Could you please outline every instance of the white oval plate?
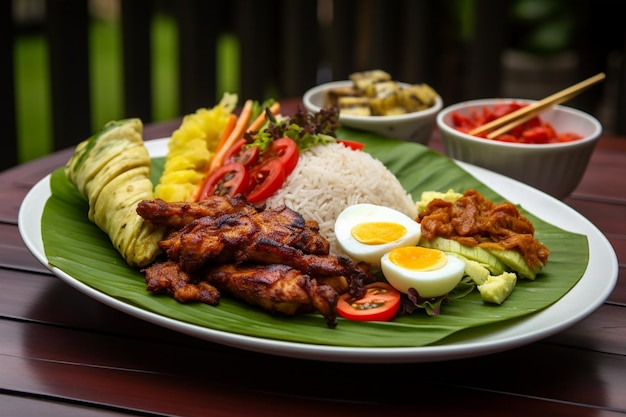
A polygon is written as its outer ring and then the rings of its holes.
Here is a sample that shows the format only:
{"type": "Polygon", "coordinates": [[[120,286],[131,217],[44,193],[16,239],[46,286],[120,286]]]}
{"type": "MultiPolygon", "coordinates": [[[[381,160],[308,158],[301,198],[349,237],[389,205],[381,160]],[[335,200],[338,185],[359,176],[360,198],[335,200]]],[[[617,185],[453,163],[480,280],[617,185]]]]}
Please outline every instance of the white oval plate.
{"type": "MultiPolygon", "coordinates": [[[[583,276],[571,290],[555,303],[542,311],[507,322],[507,326],[493,326],[493,331],[483,333],[468,340],[455,341],[434,346],[391,348],[370,348],[331,346],[288,342],[247,336],[201,327],[165,317],[142,309],[95,290],[57,268],[49,265],[43,246],[41,230],[41,218],[47,199],[51,196],[49,175],[42,179],[27,194],[20,207],[18,221],[20,233],[27,247],[39,261],[65,282],[91,298],[138,318],[176,331],[209,341],[247,350],[294,358],[340,362],[397,363],[440,361],[484,355],[514,348],[554,335],[588,316],[604,302],[612,291],[618,279],[618,261],[614,250],[604,235],[589,221],[580,214],[560,201],[529,186],[493,172],[468,164],[457,162],[461,167],[508,200],[517,204],[523,203],[526,210],[532,213],[541,213],[538,217],[560,228],[587,236],[589,244],[589,263],[583,276]]],[[[167,138],[145,142],[152,157],[164,156],[167,151],[167,138]]]]}

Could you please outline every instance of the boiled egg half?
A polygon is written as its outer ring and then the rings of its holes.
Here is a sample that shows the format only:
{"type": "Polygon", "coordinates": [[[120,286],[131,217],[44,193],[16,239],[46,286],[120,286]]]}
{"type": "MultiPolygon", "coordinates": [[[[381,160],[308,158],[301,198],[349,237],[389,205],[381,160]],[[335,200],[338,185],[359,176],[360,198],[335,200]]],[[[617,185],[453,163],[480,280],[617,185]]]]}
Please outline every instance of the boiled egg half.
{"type": "Polygon", "coordinates": [[[406,246],[393,249],[384,255],[381,260],[381,270],[386,279],[394,288],[403,293],[408,293],[410,288],[414,288],[418,293],[420,297],[427,298],[442,296],[454,289],[464,275],[465,263],[461,260],[440,250],[414,246],[406,246]]]}
{"type": "Polygon", "coordinates": [[[347,255],[358,261],[366,262],[376,267],[380,267],[382,255],[395,248],[406,246],[416,245],[421,236],[421,227],[415,220],[399,211],[388,207],[365,203],[347,206],[339,215],[335,222],[334,229],[336,238],[339,245],[347,255]]]}

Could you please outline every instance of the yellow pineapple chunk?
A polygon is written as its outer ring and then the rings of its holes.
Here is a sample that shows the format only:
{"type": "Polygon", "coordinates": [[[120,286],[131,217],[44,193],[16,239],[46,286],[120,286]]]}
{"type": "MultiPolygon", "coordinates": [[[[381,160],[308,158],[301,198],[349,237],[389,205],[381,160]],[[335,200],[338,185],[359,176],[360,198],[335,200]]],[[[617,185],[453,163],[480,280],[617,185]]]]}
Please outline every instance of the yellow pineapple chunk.
{"type": "Polygon", "coordinates": [[[199,109],[194,113],[186,115],[178,129],[173,133],[168,146],[168,152],[161,177],[155,189],[155,197],[168,201],[192,201],[198,184],[203,178],[217,147],[223,129],[227,121],[237,104],[237,95],[226,93],[217,105],[210,109],[204,108],[199,109]]]}

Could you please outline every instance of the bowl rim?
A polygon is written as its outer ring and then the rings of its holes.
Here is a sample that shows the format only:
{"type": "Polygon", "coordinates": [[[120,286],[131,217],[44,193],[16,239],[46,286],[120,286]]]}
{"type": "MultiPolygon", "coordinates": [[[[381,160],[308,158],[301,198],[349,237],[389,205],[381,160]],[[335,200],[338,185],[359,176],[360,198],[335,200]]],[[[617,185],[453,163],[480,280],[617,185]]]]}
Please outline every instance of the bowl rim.
{"type": "Polygon", "coordinates": [[[566,142],[537,144],[517,143],[498,141],[474,136],[457,130],[450,125],[444,122],[444,118],[449,114],[453,112],[472,107],[481,107],[498,103],[514,101],[529,103],[534,103],[540,100],[519,98],[491,98],[467,100],[447,106],[440,111],[436,118],[436,123],[440,131],[445,131],[465,140],[483,145],[492,144],[490,145],[508,148],[539,149],[577,147],[587,143],[597,141],[601,134],[603,129],[601,124],[597,118],[590,114],[578,109],[569,106],[561,105],[556,105],[544,111],[561,111],[584,119],[591,123],[593,127],[593,131],[588,135],[580,139],[566,142]]]}
{"type": "MultiPolygon", "coordinates": [[[[412,120],[416,117],[426,117],[433,116],[439,112],[443,107],[443,101],[440,95],[437,94],[434,105],[426,109],[416,111],[398,115],[378,115],[364,116],[339,114],[340,120],[359,122],[373,122],[377,121],[384,122],[388,122],[412,120]]],[[[322,108],[311,101],[312,96],[325,91],[331,88],[337,88],[350,86],[354,83],[349,80],[339,80],[316,85],[305,92],[302,99],[305,107],[311,111],[317,112],[322,108]]],[[[397,81],[402,86],[409,86],[415,84],[397,81]]]]}

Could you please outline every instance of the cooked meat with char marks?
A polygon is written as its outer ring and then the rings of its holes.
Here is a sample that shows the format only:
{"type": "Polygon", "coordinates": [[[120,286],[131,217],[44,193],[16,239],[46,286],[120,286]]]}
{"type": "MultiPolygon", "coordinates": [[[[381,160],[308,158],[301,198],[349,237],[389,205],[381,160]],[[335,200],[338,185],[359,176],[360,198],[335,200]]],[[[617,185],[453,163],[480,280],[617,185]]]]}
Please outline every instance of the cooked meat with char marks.
{"type": "Polygon", "coordinates": [[[157,262],[142,270],[145,276],[148,291],[156,294],[163,293],[169,293],[178,301],[184,303],[194,301],[205,303],[211,305],[219,304],[220,294],[218,289],[206,282],[196,280],[189,274],[181,269],[178,263],[171,261],[157,262]]]}
{"type": "Polygon", "coordinates": [[[144,269],[148,291],[156,293],[170,293],[180,302],[200,301],[215,305],[219,300],[219,290],[228,292],[241,299],[270,311],[292,314],[308,311],[317,311],[323,315],[329,327],[334,327],[336,319],[336,303],[339,295],[349,291],[354,296],[359,298],[365,293],[364,285],[375,280],[368,264],[356,263],[349,258],[331,255],[329,241],[319,233],[319,225],[285,206],[273,209],[254,206],[238,197],[215,196],[206,201],[195,203],[170,203],[159,200],[143,201],[137,211],[146,221],[169,226],[169,234],[158,243],[169,259],[144,269]]]}
{"type": "Polygon", "coordinates": [[[144,270],[148,291],[155,293],[169,293],[178,301],[182,303],[200,302],[212,305],[218,305],[221,291],[272,313],[279,313],[290,316],[302,313],[319,312],[325,319],[328,327],[336,327],[336,305],[339,294],[330,284],[320,283],[294,268],[282,264],[260,265],[251,264],[239,265],[228,264],[209,266],[190,274],[183,270],[178,262],[167,261],[154,264],[144,270]]]}
{"type": "Polygon", "coordinates": [[[232,197],[228,196],[212,196],[204,200],[192,203],[188,202],[169,202],[159,199],[140,201],[137,207],[137,213],[143,218],[153,224],[163,225],[177,229],[185,226],[195,220],[206,216],[213,217],[219,217],[225,214],[238,213],[243,211],[253,213],[263,209],[261,207],[257,207],[249,203],[243,195],[237,195],[232,197]]]}
{"type": "Polygon", "coordinates": [[[271,248],[270,254],[277,250],[272,247],[278,245],[294,248],[308,254],[328,255],[330,246],[328,241],[315,230],[308,226],[301,215],[286,207],[273,210],[266,210],[255,213],[241,212],[229,214],[218,217],[202,217],[173,232],[160,242],[159,247],[165,251],[170,259],[180,260],[186,270],[196,270],[209,259],[217,258],[222,259],[221,264],[230,261],[243,262],[255,251],[265,251],[262,247],[271,248]]]}
{"type": "Polygon", "coordinates": [[[284,207],[276,210],[267,210],[251,215],[240,213],[214,218],[206,217],[196,220],[162,240],[159,245],[170,259],[178,261],[186,271],[194,271],[204,266],[208,261],[219,264],[253,262],[264,264],[273,264],[277,263],[291,266],[312,277],[322,277],[343,276],[349,279],[351,295],[358,296],[363,295],[363,285],[373,280],[368,268],[358,265],[349,258],[330,255],[328,241],[316,232],[306,227],[300,215],[292,210],[284,207]]]}
{"type": "Polygon", "coordinates": [[[338,294],[330,285],[320,284],[315,280],[298,270],[283,264],[258,265],[250,264],[236,265],[230,264],[208,267],[198,272],[202,275],[203,279],[223,292],[228,293],[253,305],[257,305],[267,311],[291,315],[316,311],[324,317],[328,327],[336,327],[336,306],[338,294]]]}

